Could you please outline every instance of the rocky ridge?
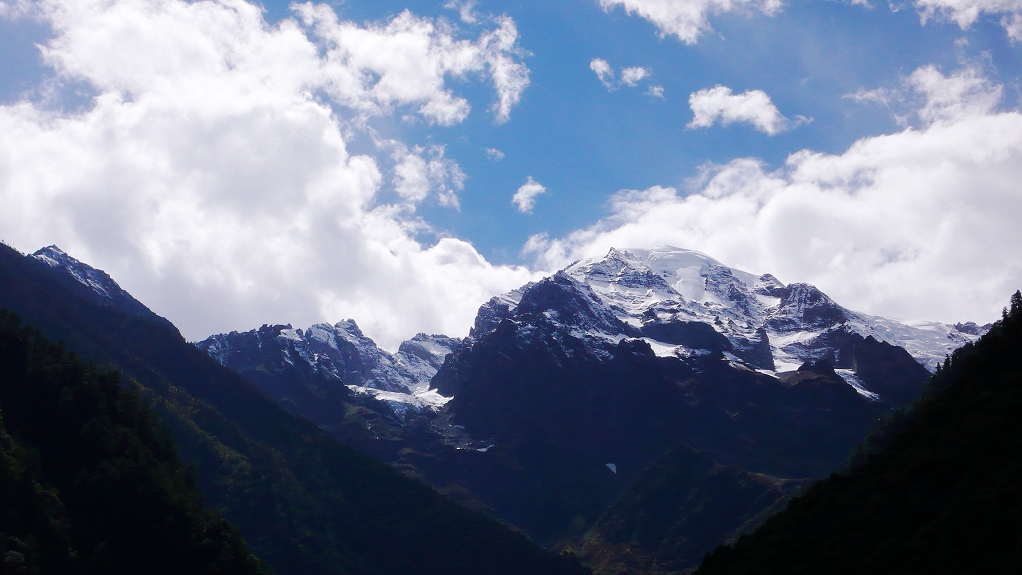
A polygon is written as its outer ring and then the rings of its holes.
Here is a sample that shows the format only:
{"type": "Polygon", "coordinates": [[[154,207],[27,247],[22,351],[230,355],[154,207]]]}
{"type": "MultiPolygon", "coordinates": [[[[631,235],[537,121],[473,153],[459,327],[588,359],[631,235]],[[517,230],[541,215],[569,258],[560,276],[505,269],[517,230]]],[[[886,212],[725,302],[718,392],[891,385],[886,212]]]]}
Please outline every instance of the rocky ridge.
{"type": "Polygon", "coordinates": [[[855,312],[840,306],[815,286],[803,283],[784,284],[771,274],[756,275],[729,267],[702,253],[663,245],[653,249],[612,250],[604,257],[577,261],[553,276],[494,298],[482,306],[471,334],[474,338],[493,330],[502,320],[514,318],[516,322],[546,323],[557,331],[582,339],[599,356],[624,339],[643,339],[657,355],[682,357],[720,352],[737,366],[774,375],[796,369],[808,360],[828,359],[837,369],[837,373],[865,397],[877,396],[862,385],[847,349],[851,335],[903,348],[931,372],[951,351],[978,338],[989,328],[972,323],[949,325],[936,322],[906,322],[855,312]],[[539,310],[535,303],[542,298],[549,309],[539,310]]]}
{"type": "Polygon", "coordinates": [[[396,355],[382,350],[361,331],[354,320],[349,319],[332,325],[324,323],[313,325],[304,330],[287,325],[263,326],[257,330],[215,335],[195,344],[223,365],[238,370],[257,363],[268,355],[278,356],[284,363],[308,370],[327,386],[340,384],[356,394],[372,397],[389,405],[396,415],[403,417],[408,410],[438,409],[449,400],[430,388],[429,383],[448,354],[464,345],[462,340],[439,335],[419,334],[403,343],[396,355]]]}
{"type": "MultiPolygon", "coordinates": [[[[292,365],[299,364],[357,394],[383,401],[401,418],[409,410],[438,410],[450,400],[429,385],[448,354],[470,345],[475,338],[494,329],[501,320],[517,316],[516,322],[546,323],[556,331],[581,339],[600,358],[624,339],[642,339],[659,356],[689,356],[720,352],[736,366],[774,375],[796,369],[808,360],[827,359],[835,366],[837,374],[864,396],[876,399],[877,393],[863,385],[851,357],[843,357],[850,334],[902,347],[930,372],[953,350],[982,336],[989,327],[973,323],[905,322],[846,310],[813,285],[801,283],[784,284],[771,274],[755,275],[726,265],[700,252],[667,246],[652,249],[612,249],[605,257],[581,260],[539,282],[533,282],[496,297],[481,306],[469,338],[461,339],[421,333],[402,343],[397,353],[385,352],[361,332],[354,319],[296,329],[290,325],[264,326],[258,330],[214,335],[196,344],[224,365],[236,369],[271,349],[292,365]]],[[[61,270],[105,304],[136,313],[150,312],[102,271],[83,264],[53,245],[36,251],[31,257],[61,270]]]]}

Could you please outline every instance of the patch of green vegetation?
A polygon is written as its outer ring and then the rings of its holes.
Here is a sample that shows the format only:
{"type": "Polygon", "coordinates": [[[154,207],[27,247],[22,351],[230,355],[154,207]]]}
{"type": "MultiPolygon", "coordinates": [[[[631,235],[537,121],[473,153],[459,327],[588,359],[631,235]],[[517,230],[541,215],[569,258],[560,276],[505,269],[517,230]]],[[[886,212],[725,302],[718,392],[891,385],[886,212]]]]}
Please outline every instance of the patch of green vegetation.
{"type": "Polygon", "coordinates": [[[0,480],[0,573],[123,574],[262,574],[271,572],[250,551],[236,531],[214,511],[206,510],[192,470],[179,460],[169,434],[134,390],[122,388],[118,372],[96,368],[44,339],[33,330],[20,326],[17,316],[0,309],[0,480]]]}

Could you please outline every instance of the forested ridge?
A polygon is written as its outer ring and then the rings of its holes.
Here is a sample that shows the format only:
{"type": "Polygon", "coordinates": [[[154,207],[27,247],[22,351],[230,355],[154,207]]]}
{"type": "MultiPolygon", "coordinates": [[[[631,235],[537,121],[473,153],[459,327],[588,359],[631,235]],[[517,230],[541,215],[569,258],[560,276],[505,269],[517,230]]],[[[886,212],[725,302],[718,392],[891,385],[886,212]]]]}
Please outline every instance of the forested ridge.
{"type": "Polygon", "coordinates": [[[893,417],[887,426],[869,438],[856,456],[857,465],[818,483],[750,535],[741,537],[734,546],[722,546],[705,558],[698,572],[703,575],[922,573],[929,575],[1022,573],[1022,397],[1022,293],[1016,292],[1003,316],[984,337],[955,351],[933,377],[927,394],[909,410],[893,417]]]}
{"type": "Polygon", "coordinates": [[[0,309],[0,503],[0,572],[14,574],[55,573],[66,574],[265,574],[271,571],[252,554],[240,536],[217,512],[204,509],[202,494],[195,482],[194,471],[181,462],[168,432],[131,387],[124,388],[118,372],[96,368],[26,327],[13,314],[0,309]]]}
{"type": "Polygon", "coordinates": [[[237,526],[254,553],[282,575],[383,574],[417,575],[501,574],[571,575],[589,573],[575,559],[553,555],[515,531],[482,514],[468,510],[420,482],[405,477],[391,467],[336,442],[312,422],[289,413],[185,340],[172,324],[139,305],[124,306],[98,299],[91,289],[0,244],[0,308],[9,308],[52,340],[62,340],[67,349],[101,365],[115,367],[138,384],[138,395],[166,422],[185,462],[194,464],[207,504],[237,526]]]}

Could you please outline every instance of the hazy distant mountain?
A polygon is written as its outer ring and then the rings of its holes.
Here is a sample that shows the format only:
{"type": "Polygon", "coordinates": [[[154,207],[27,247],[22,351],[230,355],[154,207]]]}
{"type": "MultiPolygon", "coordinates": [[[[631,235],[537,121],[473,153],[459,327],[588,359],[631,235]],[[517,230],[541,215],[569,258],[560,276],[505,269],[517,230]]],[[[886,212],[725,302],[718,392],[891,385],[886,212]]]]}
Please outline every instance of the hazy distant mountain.
{"type": "MultiPolygon", "coordinates": [[[[238,372],[263,393],[293,413],[309,418],[336,438],[351,446],[392,463],[406,463],[418,453],[453,450],[443,433],[438,433],[434,424],[440,421],[437,411],[449,400],[430,388],[430,381],[448,354],[467,345],[465,341],[444,336],[420,334],[402,344],[398,353],[392,354],[378,348],[373,341],[363,335],[352,319],[334,325],[318,324],[305,329],[295,329],[288,325],[263,326],[256,330],[215,335],[195,344],[224,366],[238,372]]],[[[460,429],[447,425],[447,435],[461,434],[460,429]]]]}

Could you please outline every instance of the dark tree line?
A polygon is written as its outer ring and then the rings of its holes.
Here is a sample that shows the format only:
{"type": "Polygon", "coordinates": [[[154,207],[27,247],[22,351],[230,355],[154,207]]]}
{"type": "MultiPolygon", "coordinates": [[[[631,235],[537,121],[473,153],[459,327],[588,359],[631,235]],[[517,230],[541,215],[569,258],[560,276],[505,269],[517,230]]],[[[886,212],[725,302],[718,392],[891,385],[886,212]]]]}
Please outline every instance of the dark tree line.
{"type": "Polygon", "coordinates": [[[830,475],[749,536],[742,537],[734,546],[722,546],[705,558],[699,573],[706,575],[729,574],[928,574],[1022,574],[1022,293],[1015,292],[1001,319],[983,338],[954,352],[932,378],[928,392],[916,405],[895,417],[861,447],[851,471],[830,475]]]}
{"type": "Polygon", "coordinates": [[[237,532],[215,512],[205,509],[193,470],[179,460],[169,434],[130,387],[124,388],[118,372],[98,368],[44,339],[38,332],[20,325],[17,316],[0,309],[0,557],[0,573],[121,574],[264,574],[270,570],[253,556],[237,532]]]}

